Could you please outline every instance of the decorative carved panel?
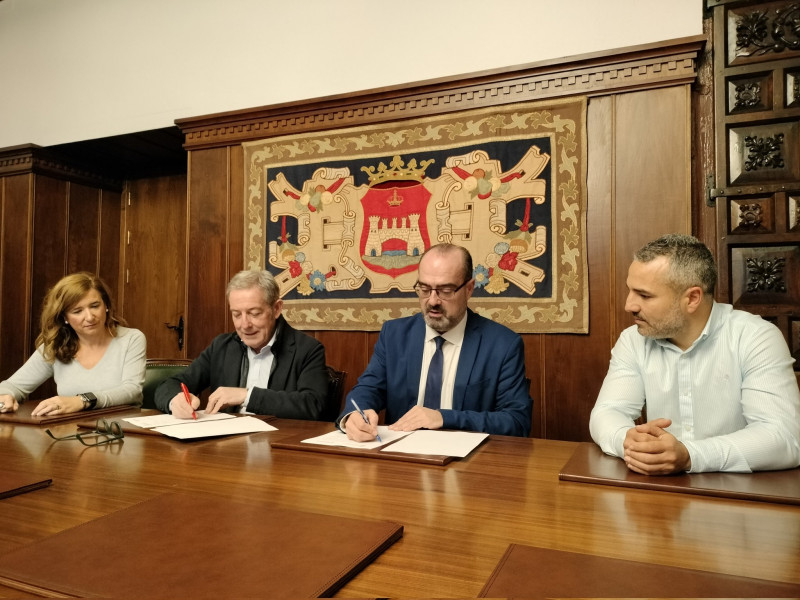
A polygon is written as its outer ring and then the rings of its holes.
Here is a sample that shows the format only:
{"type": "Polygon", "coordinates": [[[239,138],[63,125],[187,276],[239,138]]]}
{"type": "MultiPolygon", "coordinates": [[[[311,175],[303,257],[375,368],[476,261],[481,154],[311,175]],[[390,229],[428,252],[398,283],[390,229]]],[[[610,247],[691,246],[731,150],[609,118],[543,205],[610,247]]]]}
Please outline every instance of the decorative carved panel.
{"type": "Polygon", "coordinates": [[[785,85],[786,93],[786,107],[789,108],[800,107],[800,70],[795,70],[786,72],[786,81],[785,85]]]}
{"type": "Polygon", "coordinates": [[[735,247],[731,249],[731,267],[732,293],[734,304],[743,305],[754,305],[767,304],[784,307],[789,310],[800,302],[800,287],[797,283],[800,272],[800,246],[788,246],[786,247],[735,247]]]}
{"type": "Polygon", "coordinates": [[[800,2],[740,2],[731,4],[726,18],[728,31],[727,56],[729,66],[735,66],[777,60],[795,55],[800,51],[800,30],[797,24],[800,19],[800,2]]]}
{"type": "Polygon", "coordinates": [[[765,233],[774,231],[773,204],[772,198],[737,199],[730,202],[730,218],[728,230],[730,234],[742,234],[765,233]]]}
{"type": "Polygon", "coordinates": [[[749,75],[745,77],[731,78],[728,82],[728,98],[727,113],[734,114],[764,110],[772,110],[772,80],[771,73],[760,73],[753,75],[749,75]]]}
{"type": "MultiPolygon", "coordinates": [[[[715,137],[715,181],[708,196],[716,203],[718,236],[717,251],[719,270],[718,300],[761,315],[779,327],[796,356],[800,356],[800,219],[800,2],[779,1],[707,0],[707,8],[713,11],[714,33],[714,53],[715,137]]],[[[800,373],[800,362],[794,367],[800,373]]]]}
{"type": "Polygon", "coordinates": [[[771,123],[767,125],[749,125],[732,127],[729,131],[730,141],[730,185],[738,185],[760,183],[791,182],[800,179],[800,154],[798,150],[800,143],[798,121],[786,121],[779,123],[771,123]]]}
{"type": "Polygon", "coordinates": [[[800,230],[800,196],[789,196],[787,204],[787,212],[788,230],[794,232],[800,230]]]}

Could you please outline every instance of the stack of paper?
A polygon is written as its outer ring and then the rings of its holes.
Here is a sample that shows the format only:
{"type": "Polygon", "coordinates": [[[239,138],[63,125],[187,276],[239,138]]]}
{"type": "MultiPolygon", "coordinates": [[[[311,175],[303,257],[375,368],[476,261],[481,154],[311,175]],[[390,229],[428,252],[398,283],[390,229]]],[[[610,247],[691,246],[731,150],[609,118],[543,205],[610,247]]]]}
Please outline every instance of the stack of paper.
{"type": "Polygon", "coordinates": [[[413,432],[393,431],[386,426],[378,426],[378,435],[381,439],[381,441],[376,440],[368,442],[358,442],[351,440],[342,432],[338,429],[317,437],[302,440],[302,443],[316,444],[321,445],[353,448],[360,449],[372,449],[377,448],[406,436],[413,432]]]}
{"type": "Polygon", "coordinates": [[[486,433],[458,431],[424,430],[416,430],[407,437],[394,444],[389,448],[383,448],[382,451],[386,451],[417,454],[440,455],[458,457],[465,457],[490,435],[486,433]]]}
{"type": "Polygon", "coordinates": [[[277,430],[278,429],[259,419],[248,416],[238,416],[227,413],[206,414],[202,411],[198,411],[196,420],[179,419],[169,414],[127,418],[123,419],[135,426],[146,428],[177,439],[191,439],[277,430]]]}
{"type": "Polygon", "coordinates": [[[420,430],[408,432],[390,430],[388,426],[378,426],[378,434],[382,441],[358,442],[349,439],[344,432],[336,430],[320,436],[302,440],[303,443],[345,447],[361,449],[372,449],[382,447],[380,451],[443,456],[465,457],[485,439],[490,434],[458,431],[420,430]]]}

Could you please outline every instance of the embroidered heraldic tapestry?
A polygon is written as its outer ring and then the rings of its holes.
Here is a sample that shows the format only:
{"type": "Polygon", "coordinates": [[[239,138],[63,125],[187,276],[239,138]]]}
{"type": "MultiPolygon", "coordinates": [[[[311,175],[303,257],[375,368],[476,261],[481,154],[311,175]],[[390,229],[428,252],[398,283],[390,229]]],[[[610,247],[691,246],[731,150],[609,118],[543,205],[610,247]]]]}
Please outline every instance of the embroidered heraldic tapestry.
{"type": "Polygon", "coordinates": [[[300,329],[378,330],[384,321],[418,312],[420,304],[413,290],[420,256],[429,246],[446,241],[467,247],[473,257],[475,289],[470,305],[473,310],[520,333],[588,333],[588,285],[585,236],[586,186],[585,97],[544,103],[524,103],[395,122],[266,139],[244,144],[245,188],[245,265],[249,268],[268,268],[277,278],[287,320],[300,329]]]}

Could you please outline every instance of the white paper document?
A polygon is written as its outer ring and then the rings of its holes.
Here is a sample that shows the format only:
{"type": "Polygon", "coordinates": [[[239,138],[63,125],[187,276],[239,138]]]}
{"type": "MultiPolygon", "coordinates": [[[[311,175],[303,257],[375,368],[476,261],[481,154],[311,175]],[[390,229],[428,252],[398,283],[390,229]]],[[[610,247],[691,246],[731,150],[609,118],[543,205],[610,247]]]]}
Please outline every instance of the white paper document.
{"type": "Polygon", "coordinates": [[[151,430],[179,439],[191,439],[258,432],[278,430],[277,428],[257,418],[246,416],[222,419],[201,419],[189,421],[182,420],[182,424],[176,424],[160,427],[156,427],[151,430]]]}
{"type": "MultiPolygon", "coordinates": [[[[152,428],[166,426],[186,424],[190,422],[196,422],[192,419],[179,419],[170,414],[160,414],[149,416],[124,418],[123,420],[133,425],[144,428],[152,428]]],[[[207,414],[203,411],[196,411],[197,421],[209,421],[235,418],[235,415],[228,413],[223,413],[207,414]]]]}
{"type": "Polygon", "coordinates": [[[393,431],[386,426],[378,426],[378,434],[382,441],[358,442],[349,439],[346,434],[337,429],[331,432],[316,437],[303,440],[301,443],[305,443],[332,446],[337,446],[361,449],[372,449],[377,448],[406,436],[413,432],[393,431]]]}
{"type": "Polygon", "coordinates": [[[482,433],[455,431],[421,430],[416,430],[410,435],[386,448],[381,448],[382,452],[395,452],[432,455],[440,455],[464,458],[481,443],[490,434],[482,433]]]}

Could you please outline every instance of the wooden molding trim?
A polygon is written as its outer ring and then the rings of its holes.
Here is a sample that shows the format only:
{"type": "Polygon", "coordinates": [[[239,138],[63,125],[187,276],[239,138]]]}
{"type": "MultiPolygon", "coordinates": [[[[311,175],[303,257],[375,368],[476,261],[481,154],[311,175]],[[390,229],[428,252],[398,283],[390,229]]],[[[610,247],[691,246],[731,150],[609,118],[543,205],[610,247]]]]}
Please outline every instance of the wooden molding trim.
{"type": "Polygon", "coordinates": [[[39,174],[109,190],[122,191],[122,182],[98,175],[90,171],[69,164],[48,152],[34,143],[6,148],[0,150],[0,177],[30,173],[39,174]]]}
{"type": "Polygon", "coordinates": [[[705,41],[704,35],[654,44],[560,59],[455,77],[315,99],[177,120],[176,124],[185,134],[185,149],[190,150],[232,145],[276,136],[404,119],[519,102],[576,95],[596,96],[635,90],[691,83],[696,79],[698,56],[705,41]]]}

